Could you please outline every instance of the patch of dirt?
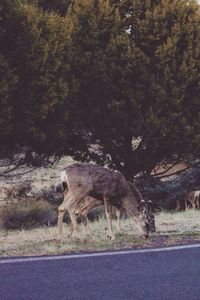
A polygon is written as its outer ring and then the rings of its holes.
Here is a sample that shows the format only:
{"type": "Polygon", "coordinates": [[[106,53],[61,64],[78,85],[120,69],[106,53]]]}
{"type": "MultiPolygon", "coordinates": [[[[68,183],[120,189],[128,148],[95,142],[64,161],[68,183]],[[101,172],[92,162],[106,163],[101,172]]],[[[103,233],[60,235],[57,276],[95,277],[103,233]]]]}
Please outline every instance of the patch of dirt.
{"type": "Polygon", "coordinates": [[[149,242],[146,244],[142,245],[142,248],[150,247],[153,248],[158,248],[170,246],[182,245],[191,244],[200,243],[200,235],[194,235],[196,236],[190,235],[169,235],[165,234],[167,235],[159,235],[151,237],[149,242]]]}
{"type": "Polygon", "coordinates": [[[177,224],[170,222],[169,222],[162,222],[161,225],[168,226],[173,226],[177,224]]]}

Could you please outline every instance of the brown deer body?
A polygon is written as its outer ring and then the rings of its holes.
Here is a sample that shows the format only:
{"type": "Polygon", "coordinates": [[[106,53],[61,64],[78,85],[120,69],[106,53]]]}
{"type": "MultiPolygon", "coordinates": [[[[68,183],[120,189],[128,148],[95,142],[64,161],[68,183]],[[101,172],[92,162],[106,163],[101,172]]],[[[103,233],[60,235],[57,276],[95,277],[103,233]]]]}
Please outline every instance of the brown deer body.
{"type": "MultiPolygon", "coordinates": [[[[60,239],[62,235],[62,229],[63,217],[66,210],[68,211],[71,220],[70,235],[74,229],[78,230],[77,216],[83,216],[87,218],[88,210],[95,206],[104,205],[108,226],[107,236],[114,240],[112,228],[112,206],[116,207],[120,213],[125,210],[133,219],[136,223],[141,235],[148,237],[149,229],[148,221],[145,217],[141,216],[137,204],[137,196],[132,191],[122,174],[120,172],[111,170],[100,166],[88,163],[77,163],[67,167],[61,174],[61,179],[64,192],[64,200],[58,209],[58,234],[60,239]]],[[[87,219],[85,219],[86,225],[87,223],[87,219]]]]}

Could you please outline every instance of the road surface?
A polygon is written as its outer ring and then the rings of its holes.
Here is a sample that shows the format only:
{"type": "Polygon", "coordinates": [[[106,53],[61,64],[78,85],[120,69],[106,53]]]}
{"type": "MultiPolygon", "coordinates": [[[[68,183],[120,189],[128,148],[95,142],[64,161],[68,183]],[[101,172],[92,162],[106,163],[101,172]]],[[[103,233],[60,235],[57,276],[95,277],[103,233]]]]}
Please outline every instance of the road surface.
{"type": "Polygon", "coordinates": [[[139,299],[150,300],[200,300],[200,245],[195,245],[188,248],[176,247],[178,248],[146,251],[125,251],[107,254],[102,253],[90,255],[60,256],[52,257],[4,259],[0,259],[0,300],[7,300],[86,300],[135,300],[139,299]]]}

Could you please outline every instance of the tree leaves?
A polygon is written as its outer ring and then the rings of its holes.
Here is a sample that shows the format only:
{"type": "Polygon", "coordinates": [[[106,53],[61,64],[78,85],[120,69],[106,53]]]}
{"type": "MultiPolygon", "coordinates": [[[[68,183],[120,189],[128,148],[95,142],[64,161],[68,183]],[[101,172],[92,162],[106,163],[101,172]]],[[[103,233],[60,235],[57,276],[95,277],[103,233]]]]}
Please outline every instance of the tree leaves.
{"type": "Polygon", "coordinates": [[[2,12],[0,37],[1,47],[0,63],[2,68],[0,103],[2,108],[0,140],[4,141],[4,147],[14,152],[16,148],[25,146],[31,151],[48,157],[52,155],[58,157],[68,154],[79,160],[91,160],[117,168],[124,173],[127,178],[131,178],[140,171],[150,172],[155,165],[161,161],[179,160],[188,155],[199,156],[199,145],[200,126],[199,119],[200,103],[199,99],[200,41],[200,19],[197,5],[194,1],[166,0],[158,1],[140,0],[103,0],[51,1],[37,0],[7,1],[3,0],[1,7],[2,12]],[[97,145],[98,151],[93,149],[90,145],[97,145]],[[132,146],[140,139],[138,147],[132,146]]]}

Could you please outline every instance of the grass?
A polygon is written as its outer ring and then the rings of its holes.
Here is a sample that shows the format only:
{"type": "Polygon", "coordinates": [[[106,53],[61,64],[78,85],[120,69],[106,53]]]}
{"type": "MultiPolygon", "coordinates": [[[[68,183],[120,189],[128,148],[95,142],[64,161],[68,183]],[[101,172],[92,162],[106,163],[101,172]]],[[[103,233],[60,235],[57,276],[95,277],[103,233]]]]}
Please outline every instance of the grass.
{"type": "Polygon", "coordinates": [[[67,225],[64,223],[63,234],[63,239],[60,243],[56,239],[56,227],[49,227],[45,226],[29,230],[7,230],[0,229],[0,256],[19,256],[40,255],[59,254],[91,251],[114,250],[133,248],[152,247],[165,246],[177,244],[188,243],[200,241],[200,211],[188,210],[190,211],[172,213],[162,212],[156,215],[156,224],[157,232],[151,236],[147,241],[135,235],[136,231],[133,227],[130,219],[123,220],[122,224],[123,232],[117,232],[116,220],[113,221],[114,232],[116,236],[116,241],[111,241],[106,238],[106,230],[107,224],[105,219],[103,218],[90,224],[92,235],[92,237],[87,236],[82,225],[81,228],[81,235],[70,238],[67,238],[67,225]]]}
{"type": "Polygon", "coordinates": [[[162,212],[156,216],[157,229],[162,233],[167,233],[172,232],[181,234],[184,233],[190,233],[195,232],[200,233],[200,210],[187,210],[189,211],[180,212],[176,212],[170,213],[162,212]]]}

